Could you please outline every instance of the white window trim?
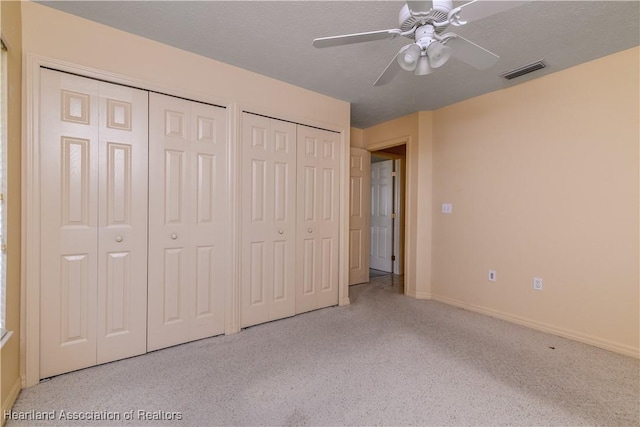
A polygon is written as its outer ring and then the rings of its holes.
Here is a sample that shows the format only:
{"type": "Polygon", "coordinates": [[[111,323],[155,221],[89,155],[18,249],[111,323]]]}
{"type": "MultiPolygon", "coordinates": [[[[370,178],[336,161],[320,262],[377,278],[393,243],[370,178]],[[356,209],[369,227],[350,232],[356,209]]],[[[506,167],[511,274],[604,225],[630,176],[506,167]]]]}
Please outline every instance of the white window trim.
{"type": "Polygon", "coordinates": [[[7,180],[7,163],[6,159],[7,151],[7,119],[6,115],[7,111],[7,77],[6,54],[7,48],[3,40],[0,37],[0,55],[1,59],[0,64],[0,93],[1,97],[0,102],[0,183],[0,207],[2,210],[0,225],[0,329],[0,349],[10,337],[12,333],[5,329],[6,325],[6,253],[7,213],[6,196],[7,190],[6,186],[7,180]]]}
{"type": "Polygon", "coordinates": [[[4,346],[9,340],[13,334],[13,331],[9,331],[3,330],[2,333],[3,334],[1,339],[0,340],[0,348],[1,350],[4,346]]]}

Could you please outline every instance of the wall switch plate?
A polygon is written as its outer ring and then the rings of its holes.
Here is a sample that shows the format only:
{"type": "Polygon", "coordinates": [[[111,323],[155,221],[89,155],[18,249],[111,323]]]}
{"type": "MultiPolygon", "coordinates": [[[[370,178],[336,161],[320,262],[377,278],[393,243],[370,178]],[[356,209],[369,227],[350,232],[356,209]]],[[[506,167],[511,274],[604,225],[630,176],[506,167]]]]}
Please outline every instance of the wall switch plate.
{"type": "Polygon", "coordinates": [[[496,271],[494,270],[489,270],[488,275],[488,280],[494,282],[496,281],[496,271]]]}
{"type": "Polygon", "coordinates": [[[451,214],[452,212],[452,204],[448,203],[443,203],[442,206],[442,213],[445,214],[451,214]]]}
{"type": "Polygon", "coordinates": [[[534,277],[533,280],[533,289],[536,290],[540,291],[543,290],[543,279],[541,278],[534,277]]]}

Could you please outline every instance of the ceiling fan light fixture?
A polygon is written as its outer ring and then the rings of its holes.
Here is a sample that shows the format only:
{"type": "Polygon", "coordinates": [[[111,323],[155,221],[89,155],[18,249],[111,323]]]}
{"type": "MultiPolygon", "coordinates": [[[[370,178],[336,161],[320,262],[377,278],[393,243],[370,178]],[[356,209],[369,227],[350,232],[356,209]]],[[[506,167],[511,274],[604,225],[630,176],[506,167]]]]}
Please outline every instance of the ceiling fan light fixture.
{"type": "Polygon", "coordinates": [[[429,74],[433,72],[433,68],[430,65],[428,59],[426,55],[424,55],[419,58],[415,71],[415,75],[420,75],[420,76],[429,74]]]}
{"type": "Polygon", "coordinates": [[[397,57],[397,61],[402,68],[407,71],[415,71],[416,67],[421,56],[421,49],[419,45],[415,44],[411,44],[402,48],[400,52],[397,57]]]}
{"type": "Polygon", "coordinates": [[[429,45],[426,50],[429,61],[429,65],[433,68],[438,68],[445,64],[450,58],[452,53],[450,47],[446,46],[441,43],[437,41],[432,41],[429,45]]]}

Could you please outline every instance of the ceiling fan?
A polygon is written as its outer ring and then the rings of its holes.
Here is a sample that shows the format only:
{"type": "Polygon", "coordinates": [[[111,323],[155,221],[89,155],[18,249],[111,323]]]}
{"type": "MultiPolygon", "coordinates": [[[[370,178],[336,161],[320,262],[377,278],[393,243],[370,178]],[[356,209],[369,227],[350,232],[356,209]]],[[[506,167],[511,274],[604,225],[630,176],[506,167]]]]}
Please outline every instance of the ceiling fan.
{"type": "Polygon", "coordinates": [[[431,1],[406,1],[399,14],[399,28],[313,39],[313,47],[323,48],[386,39],[392,39],[398,36],[403,36],[414,40],[414,43],[403,46],[375,82],[374,87],[390,82],[400,69],[413,72],[417,75],[426,75],[445,64],[452,56],[478,69],[486,69],[495,64],[499,56],[454,33],[445,31],[448,26],[460,26],[512,8],[529,1],[489,1],[475,0],[454,8],[452,0],[435,0],[431,1]]]}

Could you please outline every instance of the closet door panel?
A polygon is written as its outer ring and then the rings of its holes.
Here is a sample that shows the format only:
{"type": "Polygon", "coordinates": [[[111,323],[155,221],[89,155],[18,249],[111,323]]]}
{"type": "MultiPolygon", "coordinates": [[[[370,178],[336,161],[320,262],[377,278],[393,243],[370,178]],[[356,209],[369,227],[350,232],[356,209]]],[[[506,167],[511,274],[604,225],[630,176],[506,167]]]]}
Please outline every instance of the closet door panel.
{"type": "Polygon", "coordinates": [[[289,316],[295,314],[295,248],[296,128],[295,124],[245,113],[243,117],[242,138],[242,225],[242,307],[241,326],[245,327],[289,316]]]}
{"type": "Polygon", "coordinates": [[[191,247],[191,187],[192,183],[190,171],[191,163],[190,137],[191,133],[189,105],[187,101],[150,92],[149,97],[149,233],[148,332],[147,349],[150,351],[188,341],[189,331],[189,315],[190,287],[193,282],[193,262],[188,253],[191,247]]]}
{"type": "Polygon", "coordinates": [[[41,75],[40,112],[40,139],[41,254],[40,325],[40,377],[44,378],[96,364],[96,322],[95,309],[97,304],[98,236],[98,105],[99,85],[97,81],[43,69],[41,75]]]}
{"type": "Polygon", "coordinates": [[[296,271],[297,282],[296,299],[296,314],[316,309],[338,304],[338,278],[339,204],[339,158],[338,154],[339,134],[314,128],[298,125],[297,131],[298,151],[297,161],[298,169],[298,211],[297,236],[298,254],[303,254],[296,271]]]}
{"type": "Polygon", "coordinates": [[[190,156],[192,176],[191,193],[192,208],[190,222],[191,245],[189,252],[193,262],[193,282],[189,303],[189,339],[194,340],[224,333],[225,287],[229,279],[229,236],[228,199],[226,168],[226,111],[222,108],[191,102],[190,107],[191,145],[190,156]]]}
{"type": "Polygon", "coordinates": [[[127,87],[100,82],[99,117],[99,233],[98,250],[97,362],[103,363],[144,353],[146,349],[147,297],[147,207],[148,167],[148,92],[127,87]]]}
{"type": "Polygon", "coordinates": [[[229,257],[228,250],[230,238],[228,209],[229,203],[227,169],[226,111],[222,108],[157,94],[150,94],[150,129],[149,260],[150,264],[149,277],[148,349],[152,350],[224,333],[224,303],[225,287],[229,279],[229,257]]]}

